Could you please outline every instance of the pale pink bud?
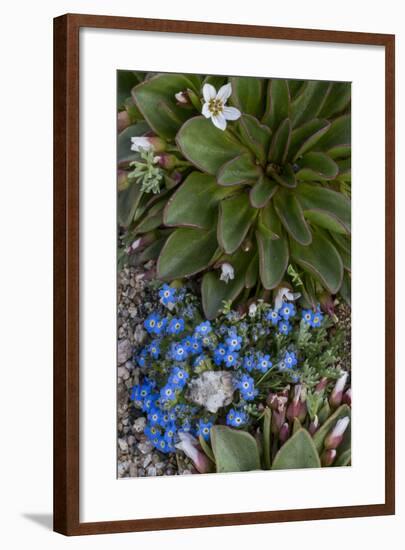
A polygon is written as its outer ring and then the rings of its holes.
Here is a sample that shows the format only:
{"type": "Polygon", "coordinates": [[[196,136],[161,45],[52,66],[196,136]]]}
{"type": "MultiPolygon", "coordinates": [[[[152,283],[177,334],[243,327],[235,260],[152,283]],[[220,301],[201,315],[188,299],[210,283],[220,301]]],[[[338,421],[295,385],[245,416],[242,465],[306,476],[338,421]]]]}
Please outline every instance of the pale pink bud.
{"type": "Polygon", "coordinates": [[[176,156],[174,155],[169,154],[165,153],[161,153],[157,158],[156,156],[158,164],[163,168],[170,171],[174,169],[177,165],[178,164],[178,160],[176,156]]]}
{"type": "Polygon", "coordinates": [[[325,449],[336,449],[342,441],[344,434],[350,422],[350,418],[347,416],[338,420],[335,426],[325,439],[324,444],[325,449]]]}
{"type": "Polygon", "coordinates": [[[274,410],[272,414],[271,423],[271,429],[273,434],[278,434],[285,421],[285,408],[282,408],[282,410],[274,410]]]}
{"type": "Polygon", "coordinates": [[[334,301],[331,295],[327,293],[323,293],[320,298],[320,304],[323,310],[329,315],[333,317],[334,315],[334,301]]]}
{"type": "Polygon", "coordinates": [[[327,467],[332,465],[336,457],[337,453],[335,449],[328,449],[323,452],[321,458],[321,462],[322,466],[327,467]]]}
{"type": "Polygon", "coordinates": [[[329,399],[329,403],[332,408],[336,408],[342,403],[343,393],[344,388],[348,377],[348,373],[344,372],[340,378],[338,379],[332,392],[329,399]]]}
{"type": "Polygon", "coordinates": [[[321,393],[325,390],[328,383],[328,379],[325,377],[323,377],[318,383],[316,387],[315,388],[315,392],[317,393],[321,393]]]}
{"type": "Polygon", "coordinates": [[[279,433],[279,439],[281,443],[283,443],[288,439],[289,435],[289,425],[286,421],[281,427],[279,433]]]}
{"type": "Polygon", "coordinates": [[[175,445],[176,448],[184,452],[186,456],[190,458],[194,464],[199,473],[208,473],[211,469],[211,464],[207,456],[200,450],[198,442],[192,435],[186,432],[179,432],[180,442],[175,445]]]}
{"type": "Polygon", "coordinates": [[[130,124],[130,119],[128,114],[127,111],[122,111],[118,113],[118,117],[117,126],[118,132],[120,132],[127,128],[130,124]]]}
{"type": "Polygon", "coordinates": [[[299,384],[294,387],[294,396],[292,401],[289,405],[287,409],[287,417],[291,422],[294,418],[298,418],[302,422],[305,418],[307,411],[306,403],[304,398],[303,400],[303,393],[302,386],[299,384]]]}
{"type": "Polygon", "coordinates": [[[176,99],[178,104],[189,104],[189,97],[186,91],[181,91],[175,94],[175,99],[176,99]]]}
{"type": "Polygon", "coordinates": [[[350,387],[344,394],[342,400],[342,402],[348,405],[349,406],[351,406],[352,400],[352,391],[350,387]]]}

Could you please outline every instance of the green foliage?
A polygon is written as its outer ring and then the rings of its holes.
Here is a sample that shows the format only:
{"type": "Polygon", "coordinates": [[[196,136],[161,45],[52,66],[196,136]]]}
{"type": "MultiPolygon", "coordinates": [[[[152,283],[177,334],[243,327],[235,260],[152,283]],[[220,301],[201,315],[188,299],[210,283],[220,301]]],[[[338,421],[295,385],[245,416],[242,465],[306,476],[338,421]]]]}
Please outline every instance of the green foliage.
{"type": "Polygon", "coordinates": [[[247,432],[230,428],[226,426],[217,425],[211,428],[211,439],[212,449],[215,460],[217,473],[248,471],[260,469],[260,460],[258,447],[254,438],[247,432]]]}
{"type": "Polygon", "coordinates": [[[320,459],[311,436],[306,430],[301,428],[297,430],[294,434],[280,449],[276,455],[273,462],[272,469],[287,469],[310,468],[317,468],[321,466],[320,459]]]}
{"type": "Polygon", "coordinates": [[[300,273],[301,293],[307,306],[314,307],[322,293],[339,294],[350,303],[350,151],[350,84],[325,82],[170,74],[146,75],[131,73],[119,75],[120,108],[124,105],[130,116],[131,125],[118,136],[118,157],[121,169],[128,170],[130,162],[136,162],[131,186],[141,186],[142,192],[151,191],[162,194],[164,200],[152,217],[149,210],[157,206],[133,190],[123,189],[119,192],[119,221],[135,238],[143,231],[157,231],[155,242],[166,237],[168,245],[153,248],[150,257],[156,260],[159,253],[157,276],[162,280],[193,276],[200,278],[205,314],[209,319],[218,315],[223,300],[239,301],[273,290],[292,273],[300,273]],[[228,122],[225,132],[219,129],[210,120],[201,115],[203,86],[207,81],[218,87],[228,82],[233,87],[228,103],[241,111],[241,118],[228,122]],[[165,140],[169,161],[165,158],[157,164],[130,149],[130,137],[151,134],[165,140]],[[223,262],[238,260],[237,282],[220,282],[218,269],[223,262]],[[189,238],[197,250],[191,251],[185,241],[189,238]],[[183,92],[184,102],[179,102],[175,96],[183,92]]]}

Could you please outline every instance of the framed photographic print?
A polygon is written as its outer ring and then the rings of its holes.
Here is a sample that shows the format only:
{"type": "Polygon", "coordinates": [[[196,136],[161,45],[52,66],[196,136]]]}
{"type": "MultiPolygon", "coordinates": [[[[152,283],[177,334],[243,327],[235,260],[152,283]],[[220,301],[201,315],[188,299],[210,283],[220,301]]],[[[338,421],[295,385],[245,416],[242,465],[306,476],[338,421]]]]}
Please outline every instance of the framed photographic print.
{"type": "Polygon", "coordinates": [[[54,318],[54,530],[73,535],[394,514],[394,39],[392,35],[67,14],[54,20],[55,55],[54,318]]]}

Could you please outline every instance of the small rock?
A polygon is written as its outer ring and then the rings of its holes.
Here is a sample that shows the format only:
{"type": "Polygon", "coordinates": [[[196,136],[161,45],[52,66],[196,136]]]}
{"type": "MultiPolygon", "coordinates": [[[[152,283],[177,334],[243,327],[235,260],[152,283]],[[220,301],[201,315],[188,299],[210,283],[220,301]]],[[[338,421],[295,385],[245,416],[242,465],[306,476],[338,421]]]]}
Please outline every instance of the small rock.
{"type": "Polygon", "coordinates": [[[130,477],[137,477],[138,473],[138,471],[137,466],[133,463],[131,463],[129,467],[129,473],[130,477]]]}
{"type": "Polygon", "coordinates": [[[125,339],[126,340],[119,340],[118,343],[118,347],[117,360],[119,365],[123,364],[131,357],[132,353],[132,348],[130,343],[129,340],[125,339]]]}
{"type": "Polygon", "coordinates": [[[205,371],[199,377],[194,378],[190,381],[188,391],[186,397],[194,403],[204,407],[209,411],[213,413],[217,412],[219,408],[229,405],[232,401],[234,392],[234,388],[232,376],[228,371],[205,371]]]}
{"type": "Polygon", "coordinates": [[[118,438],[118,444],[121,451],[125,453],[128,452],[128,444],[126,440],[122,438],[118,438]]]}
{"type": "Polygon", "coordinates": [[[152,466],[148,468],[147,471],[148,476],[156,476],[157,470],[156,472],[156,467],[152,466]]]}
{"type": "Polygon", "coordinates": [[[144,460],[142,466],[144,467],[142,468],[147,468],[149,466],[152,461],[152,459],[151,455],[147,455],[144,460]]]}
{"type": "Polygon", "coordinates": [[[137,433],[143,433],[146,425],[146,418],[144,417],[140,417],[136,419],[133,425],[133,431],[137,433]]]}
{"type": "Polygon", "coordinates": [[[144,442],[138,444],[138,448],[141,453],[146,455],[147,454],[151,453],[151,452],[153,449],[153,443],[148,440],[144,442]]]}
{"type": "Polygon", "coordinates": [[[124,366],[119,366],[118,369],[118,377],[124,379],[122,380],[126,380],[128,379],[130,375],[126,367],[124,366]]]}
{"type": "Polygon", "coordinates": [[[137,345],[141,345],[144,341],[146,337],[146,331],[143,329],[141,324],[139,324],[135,327],[134,336],[134,340],[137,345]]]}
{"type": "Polygon", "coordinates": [[[119,477],[123,477],[127,472],[129,468],[129,462],[127,461],[123,461],[118,463],[118,475],[119,477]]]}

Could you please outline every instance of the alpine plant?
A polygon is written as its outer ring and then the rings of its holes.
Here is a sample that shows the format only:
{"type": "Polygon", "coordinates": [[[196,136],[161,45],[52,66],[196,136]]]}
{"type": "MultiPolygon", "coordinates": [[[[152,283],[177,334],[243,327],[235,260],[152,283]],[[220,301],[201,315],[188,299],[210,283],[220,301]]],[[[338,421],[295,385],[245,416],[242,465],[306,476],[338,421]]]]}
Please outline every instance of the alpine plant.
{"type": "Polygon", "coordinates": [[[156,278],[164,282],[193,277],[200,284],[204,311],[208,319],[215,318],[225,302],[242,303],[255,295],[270,300],[275,289],[290,284],[299,289],[303,306],[315,311],[317,303],[330,304],[337,294],[350,303],[351,215],[350,203],[351,163],[350,83],[335,82],[171,74],[150,74],[121,72],[119,79],[118,193],[118,217],[121,230],[119,260],[135,264],[157,260],[156,278]]]}

